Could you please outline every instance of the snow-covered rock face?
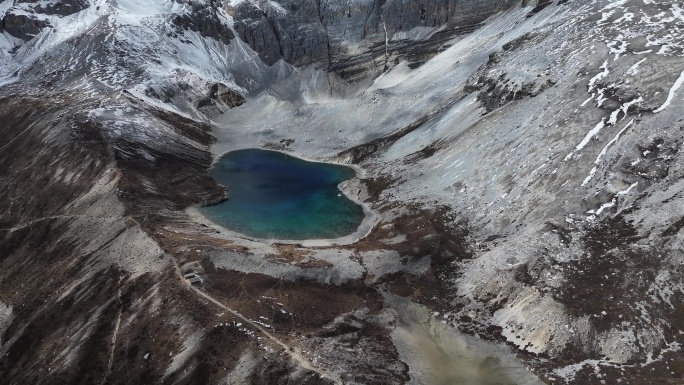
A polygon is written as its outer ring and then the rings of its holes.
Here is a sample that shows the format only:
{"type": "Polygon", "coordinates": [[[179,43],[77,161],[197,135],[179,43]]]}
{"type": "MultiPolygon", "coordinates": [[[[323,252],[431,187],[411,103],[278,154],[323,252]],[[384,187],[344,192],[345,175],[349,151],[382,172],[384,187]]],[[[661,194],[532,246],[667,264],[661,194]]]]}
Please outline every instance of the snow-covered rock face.
{"type": "MultiPolygon", "coordinates": [[[[437,51],[455,35],[469,31],[492,14],[513,5],[511,1],[466,2],[456,6],[453,0],[436,6],[424,1],[404,2],[363,1],[342,5],[337,2],[299,1],[260,2],[246,1],[224,3],[216,1],[190,0],[184,1],[75,0],[71,2],[4,2],[0,7],[0,31],[5,35],[1,47],[4,57],[15,56],[16,65],[4,69],[7,75],[24,70],[48,49],[53,50],[59,43],[67,46],[57,50],[70,59],[70,67],[45,70],[45,63],[40,63],[42,75],[57,71],[71,71],[98,63],[104,67],[126,68],[128,73],[118,73],[118,80],[108,75],[105,84],[116,87],[123,85],[125,79],[141,81],[140,70],[169,72],[175,69],[193,71],[203,70],[214,72],[196,74],[218,80],[220,73],[238,75],[237,84],[249,90],[263,87],[271,76],[263,76],[270,66],[282,59],[291,64],[326,66],[349,78],[361,79],[378,74],[401,57],[408,57],[417,64],[423,62],[437,51]],[[88,57],[89,63],[73,63],[77,56],[88,57]],[[88,54],[71,51],[74,45],[87,50],[88,54]],[[120,56],[118,62],[103,56],[120,56]],[[241,41],[230,44],[236,34],[241,41]],[[134,58],[123,53],[135,52],[134,58]]],[[[50,63],[60,63],[53,57],[44,57],[50,63]]]]}
{"type": "Polygon", "coordinates": [[[520,4],[509,1],[170,0],[4,1],[0,2],[0,135],[0,200],[10,205],[0,218],[0,360],[2,378],[27,378],[27,367],[51,368],[30,378],[102,382],[120,375],[142,383],[162,376],[169,381],[214,383],[247,378],[266,384],[285,369],[300,384],[320,375],[329,380],[369,378],[390,383],[421,383],[421,360],[411,359],[410,344],[397,345],[397,330],[409,342],[411,326],[399,328],[384,309],[388,293],[422,303],[436,313],[430,323],[481,336],[480,354],[495,345],[502,362],[518,362],[513,353],[544,380],[566,383],[677,381],[682,378],[684,225],[684,168],[682,107],[684,99],[684,4],[653,0],[607,0],[520,4]],[[205,174],[213,159],[227,151],[250,147],[272,148],[314,159],[358,163],[361,177],[343,188],[373,208],[378,223],[366,237],[350,245],[266,244],[222,231],[198,219],[189,206],[225,199],[227,192],[205,174]],[[198,291],[188,289],[178,266],[190,266],[207,284],[198,291]]]}
{"type": "MultiPolygon", "coordinates": [[[[1,46],[5,59],[0,70],[4,77],[4,84],[23,78],[31,78],[48,83],[53,87],[81,87],[85,92],[112,91],[138,87],[142,93],[179,93],[178,88],[200,87],[203,95],[211,85],[219,83],[241,90],[233,81],[233,75],[241,73],[240,67],[248,68],[251,63],[262,67],[241,71],[254,76],[244,76],[240,83],[249,88],[261,83],[263,64],[256,64],[248,59],[254,54],[241,42],[233,43],[232,19],[222,8],[199,2],[100,0],[80,11],[66,16],[41,13],[37,10],[23,11],[37,20],[43,20],[47,24],[32,39],[22,40],[22,36],[14,36],[11,30],[4,30],[4,42],[1,46]]],[[[22,6],[16,5],[3,11],[7,16],[22,6]]]]}

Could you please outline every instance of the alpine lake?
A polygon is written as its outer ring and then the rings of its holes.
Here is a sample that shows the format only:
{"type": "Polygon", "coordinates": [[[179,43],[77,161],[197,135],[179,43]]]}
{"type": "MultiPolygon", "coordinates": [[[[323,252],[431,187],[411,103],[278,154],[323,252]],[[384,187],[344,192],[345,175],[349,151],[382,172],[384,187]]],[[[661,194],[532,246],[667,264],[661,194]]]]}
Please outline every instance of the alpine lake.
{"type": "Polygon", "coordinates": [[[335,164],[312,162],[278,152],[259,149],[243,149],[229,152],[222,156],[209,171],[210,176],[228,188],[228,199],[220,203],[200,208],[201,212],[213,222],[227,229],[255,238],[280,240],[334,239],[348,235],[356,231],[364,219],[364,208],[346,197],[337,186],[342,182],[355,177],[356,173],[352,168],[335,164]]]}

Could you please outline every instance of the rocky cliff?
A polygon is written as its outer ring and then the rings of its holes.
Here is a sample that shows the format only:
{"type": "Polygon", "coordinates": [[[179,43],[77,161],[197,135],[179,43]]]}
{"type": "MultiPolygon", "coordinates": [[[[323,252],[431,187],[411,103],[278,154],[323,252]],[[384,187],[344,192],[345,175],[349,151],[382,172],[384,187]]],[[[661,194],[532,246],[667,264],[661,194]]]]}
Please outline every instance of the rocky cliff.
{"type": "Polygon", "coordinates": [[[371,1],[357,0],[344,2],[317,0],[295,1],[280,1],[240,2],[230,9],[235,21],[235,27],[242,39],[254,49],[265,63],[271,65],[280,60],[299,66],[313,63],[333,71],[350,80],[357,80],[376,75],[408,57],[414,65],[418,65],[450,45],[450,41],[475,29],[490,16],[513,5],[513,1],[490,0],[478,1],[371,1]]]}

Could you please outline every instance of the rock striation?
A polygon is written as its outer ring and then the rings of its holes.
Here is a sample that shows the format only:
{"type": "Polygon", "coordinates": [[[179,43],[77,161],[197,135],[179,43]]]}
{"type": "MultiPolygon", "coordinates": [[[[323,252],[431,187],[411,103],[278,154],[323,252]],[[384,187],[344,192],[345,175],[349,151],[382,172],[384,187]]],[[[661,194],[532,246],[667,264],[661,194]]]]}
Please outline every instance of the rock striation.
{"type": "Polygon", "coordinates": [[[355,0],[343,2],[332,0],[278,0],[258,2],[243,1],[229,9],[235,20],[235,28],[243,40],[251,46],[265,63],[272,65],[281,59],[296,66],[316,64],[338,73],[344,78],[351,80],[363,79],[367,70],[374,74],[385,70],[396,61],[408,58],[414,65],[418,65],[449,45],[449,41],[460,35],[470,32],[493,14],[512,6],[517,2],[510,0],[482,0],[461,2],[453,0],[430,1],[426,0],[401,1],[397,0],[355,0]]]}

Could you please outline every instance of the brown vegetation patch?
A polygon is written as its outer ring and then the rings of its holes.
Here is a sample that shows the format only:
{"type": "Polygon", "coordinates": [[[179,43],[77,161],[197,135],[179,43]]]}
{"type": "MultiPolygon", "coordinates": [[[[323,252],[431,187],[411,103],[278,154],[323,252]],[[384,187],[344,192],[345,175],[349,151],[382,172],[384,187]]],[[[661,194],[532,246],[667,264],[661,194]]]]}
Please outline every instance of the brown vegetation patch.
{"type": "Polygon", "coordinates": [[[424,209],[414,205],[408,207],[409,213],[376,225],[369,235],[355,244],[348,247],[358,252],[384,249],[397,250],[402,258],[415,259],[430,255],[431,261],[428,271],[420,276],[402,272],[388,275],[381,278],[380,282],[389,291],[439,310],[453,305],[452,300],[455,294],[448,284],[457,274],[456,262],[472,257],[471,245],[468,240],[468,232],[465,222],[457,223],[447,207],[443,206],[432,209],[424,209]],[[389,246],[381,241],[403,234],[407,240],[389,246]]]}
{"type": "Polygon", "coordinates": [[[268,254],[263,257],[268,259],[283,263],[295,263],[297,266],[305,268],[311,268],[332,267],[333,265],[326,261],[310,257],[316,253],[311,249],[302,247],[301,245],[275,243],[271,245],[277,250],[277,254],[268,254]]]}
{"type": "Polygon", "coordinates": [[[207,278],[206,290],[214,296],[251,319],[260,320],[272,327],[274,331],[281,333],[296,331],[303,333],[312,332],[333,320],[337,316],[348,312],[361,306],[367,307],[374,311],[382,309],[382,299],[376,291],[360,282],[352,282],[338,286],[327,286],[308,281],[299,281],[289,282],[259,274],[249,274],[210,267],[205,267],[207,278]]]}
{"type": "Polygon", "coordinates": [[[382,175],[382,176],[371,178],[361,180],[366,186],[367,191],[368,195],[368,200],[371,202],[377,202],[379,199],[382,192],[388,188],[393,184],[399,180],[399,178],[394,178],[386,175],[382,175]]]}
{"type": "Polygon", "coordinates": [[[367,237],[352,245],[345,247],[358,251],[366,251],[384,249],[396,250],[403,255],[417,257],[429,255],[438,260],[458,260],[471,258],[472,252],[467,241],[468,232],[465,223],[456,223],[447,206],[441,206],[430,209],[422,208],[416,205],[404,207],[410,212],[397,217],[387,222],[378,223],[367,237]],[[397,236],[402,235],[406,236],[406,240],[394,245],[388,245],[381,241],[397,236]]]}
{"type": "Polygon", "coordinates": [[[232,241],[214,236],[211,229],[205,226],[189,222],[182,223],[166,218],[157,218],[150,226],[149,234],[151,235],[164,251],[174,256],[181,264],[192,261],[199,261],[205,256],[207,252],[214,249],[218,249],[243,253],[249,253],[249,249],[244,246],[234,244],[232,241]]]}
{"type": "Polygon", "coordinates": [[[554,291],[554,297],[566,306],[569,313],[576,316],[589,315],[593,325],[601,332],[621,322],[638,320],[641,312],[635,307],[638,301],[645,299],[647,290],[654,281],[661,263],[658,253],[635,244],[640,238],[635,228],[619,216],[610,219],[599,225],[588,230],[583,240],[588,254],[583,258],[563,265],[563,274],[566,280],[563,287],[554,291]]]}
{"type": "Polygon", "coordinates": [[[321,378],[317,373],[310,371],[301,372],[293,376],[295,369],[288,356],[282,352],[265,356],[264,360],[260,361],[255,370],[251,373],[250,377],[244,379],[244,384],[255,385],[275,384],[282,385],[331,385],[335,383],[332,380],[321,378]]]}
{"type": "Polygon", "coordinates": [[[398,383],[403,383],[409,380],[408,366],[400,360],[398,353],[390,336],[391,328],[383,323],[379,323],[371,317],[358,317],[354,314],[347,314],[339,318],[332,327],[326,328],[314,334],[304,342],[306,348],[328,353],[319,359],[324,362],[330,360],[338,365],[342,361],[344,366],[355,369],[343,373],[342,377],[345,383],[381,384],[398,383]]]}
{"type": "Polygon", "coordinates": [[[182,384],[219,383],[219,378],[234,367],[242,351],[254,343],[246,333],[237,327],[234,318],[220,315],[214,305],[204,301],[180,282],[173,269],[169,268],[160,277],[147,275],[139,278],[123,287],[119,306],[122,311],[122,321],[132,319],[130,323],[122,323],[114,350],[114,363],[108,383],[115,384],[146,383],[182,384]],[[175,356],[188,348],[196,351],[174,372],[164,376],[175,356]]]}
{"type": "Polygon", "coordinates": [[[446,145],[446,141],[442,139],[437,141],[425,147],[420,150],[410,154],[406,158],[406,163],[413,163],[430,158],[442,148],[446,145]]]}
{"type": "Polygon", "coordinates": [[[314,254],[312,250],[300,247],[302,246],[300,245],[287,244],[277,243],[270,245],[277,250],[278,254],[273,255],[269,255],[269,256],[284,260],[290,262],[300,262],[306,258],[314,254]]]}

